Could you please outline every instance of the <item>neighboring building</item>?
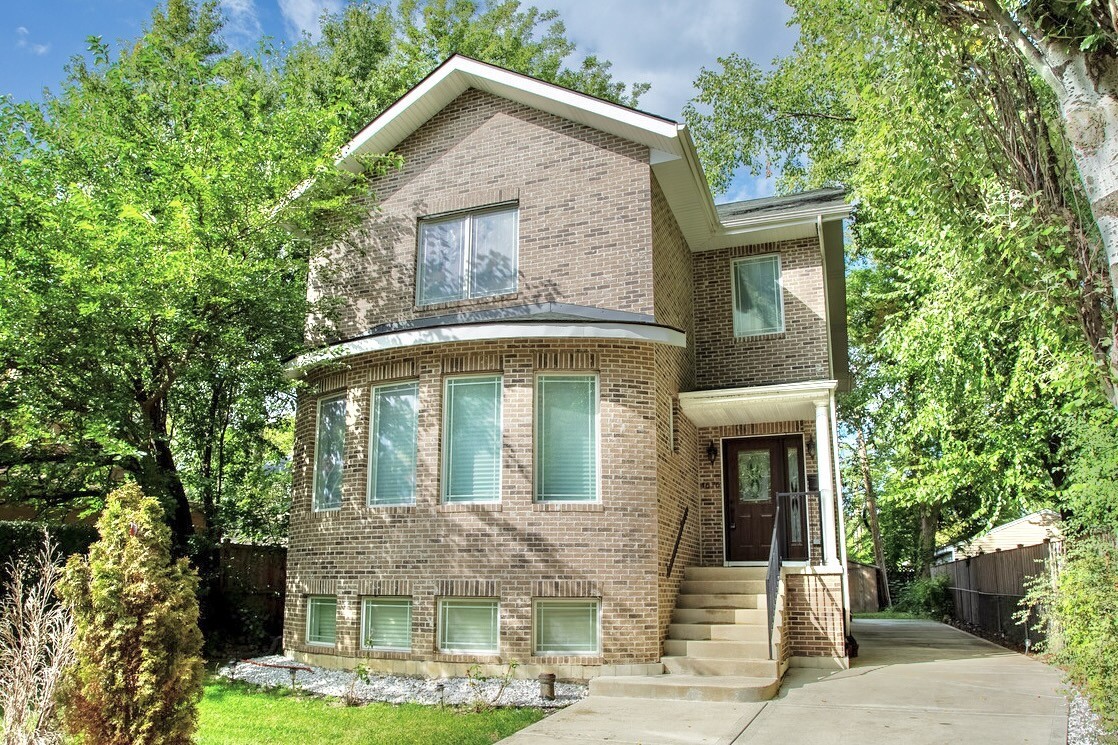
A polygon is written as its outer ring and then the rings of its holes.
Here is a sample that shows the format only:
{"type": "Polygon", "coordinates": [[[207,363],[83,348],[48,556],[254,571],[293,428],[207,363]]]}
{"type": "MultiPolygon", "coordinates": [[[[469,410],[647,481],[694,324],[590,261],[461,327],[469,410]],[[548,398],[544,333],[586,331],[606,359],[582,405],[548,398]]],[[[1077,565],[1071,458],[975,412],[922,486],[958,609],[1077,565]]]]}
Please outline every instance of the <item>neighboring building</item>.
{"type": "Polygon", "coordinates": [[[309,337],[337,340],[291,363],[305,382],[297,413],[284,647],[307,662],[425,675],[462,674],[475,663],[490,671],[517,659],[517,675],[591,679],[598,694],[628,690],[604,676],[670,675],[644,681],[661,696],[703,696],[701,675],[750,676],[705,682],[732,686],[734,698],[771,696],[786,665],[845,666],[844,574],[836,503],[834,393],[848,384],[842,227],[848,208],[835,190],[714,206],[687,129],[675,123],[456,55],[378,117],[347,146],[341,167],[355,169],[360,155],[397,151],[404,167],[373,181],[376,207],[348,242],[320,248],[312,265],[309,294],[341,307],[332,327],[311,318],[309,337]],[[797,493],[783,500],[783,577],[775,595],[775,633],[769,646],[765,584],[778,492],[797,493]]]}
{"type": "Polygon", "coordinates": [[[1048,509],[1042,509],[1007,523],[994,527],[986,533],[973,539],[940,549],[936,553],[936,563],[953,561],[981,554],[1027,546],[1037,545],[1048,540],[1057,541],[1061,539],[1061,519],[1058,512],[1048,509]]]}

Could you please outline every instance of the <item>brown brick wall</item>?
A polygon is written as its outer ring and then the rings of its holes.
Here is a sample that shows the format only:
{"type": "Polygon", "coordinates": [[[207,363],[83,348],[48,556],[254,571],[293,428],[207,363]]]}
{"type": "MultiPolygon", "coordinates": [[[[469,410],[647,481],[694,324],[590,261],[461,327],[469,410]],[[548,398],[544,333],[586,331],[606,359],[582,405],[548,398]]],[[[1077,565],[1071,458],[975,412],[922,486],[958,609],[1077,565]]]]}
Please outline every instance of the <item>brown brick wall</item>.
{"type": "Polygon", "coordinates": [[[549,343],[525,341],[451,344],[368,354],[350,359],[344,372],[314,376],[298,400],[288,567],[288,601],[284,639],[285,649],[329,655],[451,662],[494,662],[498,659],[444,655],[436,652],[435,599],[450,592],[501,598],[501,660],[515,659],[526,664],[630,664],[656,662],[660,654],[660,621],[658,603],[657,504],[656,351],[653,345],[636,343],[549,343]],[[593,371],[599,375],[600,417],[601,505],[542,505],[533,503],[533,410],[535,374],[547,369],[593,371]],[[439,468],[443,382],[448,374],[486,371],[502,373],[503,466],[501,503],[497,505],[440,505],[439,468]],[[365,507],[368,455],[370,386],[379,380],[418,378],[420,402],[417,499],[414,507],[365,507]],[[591,658],[534,658],[531,653],[531,598],[561,594],[602,598],[602,656],[591,658]],[[348,419],[343,504],[338,512],[311,512],[311,480],[316,402],[320,388],[346,391],[348,419]],[[358,648],[359,598],[364,594],[404,592],[413,597],[412,653],[361,652],[358,648]],[[338,596],[338,643],[335,649],[304,645],[306,595],[333,594],[338,596]]]}
{"type": "Polygon", "coordinates": [[[310,297],[318,301],[331,296],[340,302],[335,333],[321,327],[310,338],[349,338],[379,324],[446,314],[480,305],[486,308],[552,301],[652,314],[653,310],[652,269],[647,259],[651,246],[650,201],[650,172],[647,147],[472,89],[465,92],[396,147],[404,159],[404,169],[374,180],[370,219],[345,242],[319,253],[313,264],[310,297]],[[519,203],[518,289],[514,295],[415,308],[416,224],[417,217],[511,200],[519,203]]]}
{"type": "Polygon", "coordinates": [[[841,574],[801,574],[789,573],[785,575],[786,591],[786,611],[784,632],[787,636],[791,649],[791,655],[798,657],[845,657],[845,645],[843,631],[843,609],[841,593],[841,574]]]}
{"type": "MultiPolygon", "coordinates": [[[[679,410],[678,393],[693,389],[695,380],[693,346],[686,349],[661,346],[656,348],[657,464],[657,533],[659,580],[659,617],[661,637],[666,634],[685,566],[698,565],[700,553],[700,512],[697,469],[695,457],[697,429],[679,410]],[[671,574],[667,570],[686,508],[687,515],[671,574]],[[674,434],[671,426],[674,413],[674,434]]],[[[658,322],[686,331],[689,340],[694,328],[691,268],[691,253],[658,184],[652,179],[652,200],[653,270],[655,279],[655,310],[658,322]]]]}
{"type": "Polygon", "coordinates": [[[694,253],[695,323],[694,345],[696,349],[698,389],[729,388],[826,379],[829,373],[822,266],[818,238],[796,240],[694,253]],[[785,321],[785,332],[737,339],[733,332],[731,262],[738,257],[779,252],[781,257],[785,321]]]}

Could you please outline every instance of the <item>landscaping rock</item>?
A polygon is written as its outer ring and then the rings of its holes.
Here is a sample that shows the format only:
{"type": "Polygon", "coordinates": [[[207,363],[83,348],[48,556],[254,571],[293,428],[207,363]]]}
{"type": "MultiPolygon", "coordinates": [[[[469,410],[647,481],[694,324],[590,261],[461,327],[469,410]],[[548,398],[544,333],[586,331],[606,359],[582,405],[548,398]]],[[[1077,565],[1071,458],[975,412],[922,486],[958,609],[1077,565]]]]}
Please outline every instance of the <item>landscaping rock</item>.
{"type": "MultiPolygon", "coordinates": [[[[539,697],[539,683],[536,679],[510,681],[498,700],[494,700],[500,685],[499,681],[491,680],[480,683],[476,693],[467,678],[428,679],[404,676],[370,674],[368,683],[358,680],[353,689],[353,697],[362,701],[378,701],[392,703],[417,703],[429,705],[472,705],[480,698],[496,706],[559,708],[572,704],[587,696],[587,686],[573,683],[555,683],[555,700],[546,700],[539,697]],[[442,683],[442,692],[437,688],[442,683]]],[[[298,665],[292,658],[278,655],[255,658],[250,662],[232,662],[218,669],[218,674],[229,679],[267,687],[291,687],[291,673],[286,669],[264,665],[298,665]]],[[[325,669],[307,665],[311,672],[302,671],[296,672],[296,687],[302,692],[328,696],[345,697],[356,676],[353,671],[325,669]]]]}

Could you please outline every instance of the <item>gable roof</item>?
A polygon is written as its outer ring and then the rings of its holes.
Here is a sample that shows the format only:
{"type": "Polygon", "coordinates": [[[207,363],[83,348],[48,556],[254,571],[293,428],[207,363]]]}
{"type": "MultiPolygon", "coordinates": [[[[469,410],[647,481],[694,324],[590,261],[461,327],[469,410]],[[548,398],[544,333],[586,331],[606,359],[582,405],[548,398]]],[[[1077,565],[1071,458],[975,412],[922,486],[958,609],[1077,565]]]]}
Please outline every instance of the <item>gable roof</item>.
{"type": "Polygon", "coordinates": [[[749,207],[750,202],[738,202],[716,209],[694,145],[686,126],[674,121],[557,85],[457,54],[447,60],[374,119],[343,148],[336,165],[356,173],[361,155],[388,153],[466,90],[474,88],[649,147],[650,165],[676,219],[692,250],[813,236],[820,221],[840,219],[849,213],[839,190],[825,190],[789,197],[767,198],[764,205],[749,207]],[[803,198],[812,193],[818,198],[803,198]]]}

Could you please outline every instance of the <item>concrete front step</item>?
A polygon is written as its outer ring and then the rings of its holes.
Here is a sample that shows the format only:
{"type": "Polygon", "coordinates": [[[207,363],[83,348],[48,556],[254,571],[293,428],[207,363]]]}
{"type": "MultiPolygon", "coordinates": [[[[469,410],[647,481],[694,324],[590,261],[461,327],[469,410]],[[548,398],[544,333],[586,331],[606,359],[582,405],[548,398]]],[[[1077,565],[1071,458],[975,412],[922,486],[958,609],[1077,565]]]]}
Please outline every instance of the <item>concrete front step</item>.
{"type": "Polygon", "coordinates": [[[664,654],[671,656],[683,656],[703,658],[742,659],[760,659],[767,658],[769,652],[766,629],[766,640],[760,641],[679,640],[669,639],[664,642],[664,654]]]}
{"type": "Polygon", "coordinates": [[[668,673],[676,675],[717,676],[778,677],[778,664],[775,660],[759,659],[720,659],[670,655],[662,657],[661,661],[668,673]]]}
{"type": "MultiPolygon", "coordinates": [[[[668,628],[668,639],[673,640],[699,640],[768,642],[768,635],[767,624],[699,623],[671,623],[668,628]]],[[[774,640],[779,637],[778,631],[774,629],[774,640]]]]}
{"type": "Polygon", "coordinates": [[[764,580],[684,580],[680,586],[680,594],[764,594],[766,589],[764,580]]]}
{"type": "Polygon", "coordinates": [[[754,608],[766,608],[766,595],[762,593],[751,593],[747,594],[680,594],[677,599],[677,608],[727,608],[731,609],[754,608]]]}
{"type": "Polygon", "coordinates": [[[767,607],[742,609],[724,608],[677,608],[672,613],[672,622],[682,624],[736,624],[767,625],[767,607]]]}
{"type": "Polygon", "coordinates": [[[684,569],[684,581],[724,580],[741,580],[745,581],[752,580],[765,580],[767,573],[767,567],[762,566],[752,567],[697,567],[691,566],[684,569]]]}
{"type": "Polygon", "coordinates": [[[590,693],[598,696],[720,702],[753,702],[769,700],[774,697],[780,686],[779,680],[774,677],[730,676],[713,677],[690,675],[662,675],[658,676],[608,676],[593,678],[590,682],[590,693]]]}

